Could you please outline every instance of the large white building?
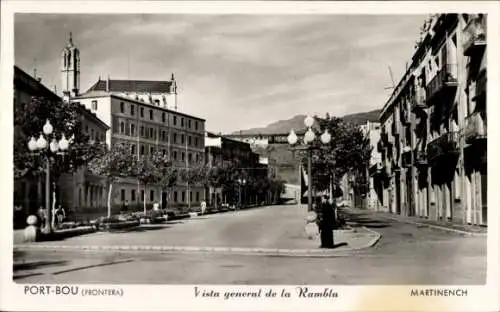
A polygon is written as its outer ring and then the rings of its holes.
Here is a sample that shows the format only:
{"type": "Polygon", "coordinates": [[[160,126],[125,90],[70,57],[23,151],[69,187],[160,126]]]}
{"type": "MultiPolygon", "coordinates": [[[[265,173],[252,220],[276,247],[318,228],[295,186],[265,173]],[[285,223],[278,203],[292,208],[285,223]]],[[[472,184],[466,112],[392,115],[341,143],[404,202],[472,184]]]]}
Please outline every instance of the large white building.
{"type": "MultiPolygon", "coordinates": [[[[204,144],[205,120],[194,116],[187,115],[177,111],[177,86],[173,73],[170,80],[161,81],[137,80],[98,79],[86,92],[79,92],[80,63],[79,52],[70,36],[69,44],[62,53],[62,67],[61,72],[63,83],[63,94],[74,102],[78,102],[100,118],[110,129],[106,134],[107,145],[122,144],[128,145],[132,154],[139,156],[160,152],[169,157],[176,167],[184,168],[203,163],[204,159],[204,144]]],[[[149,205],[158,202],[165,208],[196,206],[204,199],[204,190],[202,186],[188,185],[180,180],[170,192],[163,191],[155,185],[145,187],[139,184],[135,178],[121,180],[114,188],[113,205],[116,209],[126,202],[132,207],[137,206],[143,207],[144,200],[149,205]]]]}

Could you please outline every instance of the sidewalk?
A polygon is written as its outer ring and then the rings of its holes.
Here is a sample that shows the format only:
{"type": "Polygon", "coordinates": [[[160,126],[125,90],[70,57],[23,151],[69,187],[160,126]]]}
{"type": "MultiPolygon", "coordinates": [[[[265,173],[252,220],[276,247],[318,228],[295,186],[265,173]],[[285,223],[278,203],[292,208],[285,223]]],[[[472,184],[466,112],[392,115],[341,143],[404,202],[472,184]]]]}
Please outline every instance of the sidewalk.
{"type": "Polygon", "coordinates": [[[373,215],[400,222],[408,223],[420,226],[424,226],[435,229],[440,230],[452,232],[463,235],[472,236],[487,236],[487,228],[485,227],[476,226],[461,224],[453,223],[448,221],[425,219],[427,218],[412,216],[408,217],[386,212],[368,210],[357,208],[342,208],[341,211],[343,210],[357,214],[362,213],[372,213],[373,215]]]}

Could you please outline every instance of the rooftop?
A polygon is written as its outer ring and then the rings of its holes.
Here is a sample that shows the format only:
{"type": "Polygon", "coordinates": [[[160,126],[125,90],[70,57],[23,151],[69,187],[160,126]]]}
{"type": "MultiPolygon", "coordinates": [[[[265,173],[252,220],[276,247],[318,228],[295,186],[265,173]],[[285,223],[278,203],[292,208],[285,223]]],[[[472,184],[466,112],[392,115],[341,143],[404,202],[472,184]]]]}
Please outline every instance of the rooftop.
{"type": "Polygon", "coordinates": [[[173,81],[161,81],[139,80],[117,80],[113,79],[103,80],[100,79],[84,93],[87,93],[93,91],[118,92],[126,92],[149,93],[170,93],[171,88],[173,81]]]}

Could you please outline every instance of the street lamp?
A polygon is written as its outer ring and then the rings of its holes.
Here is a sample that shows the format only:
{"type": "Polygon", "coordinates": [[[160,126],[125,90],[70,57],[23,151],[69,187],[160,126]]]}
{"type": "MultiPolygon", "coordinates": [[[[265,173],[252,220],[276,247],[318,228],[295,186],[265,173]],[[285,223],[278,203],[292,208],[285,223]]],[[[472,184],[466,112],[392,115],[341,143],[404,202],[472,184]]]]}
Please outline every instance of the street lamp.
{"type": "Polygon", "coordinates": [[[246,180],[244,179],[239,178],[238,181],[239,191],[238,189],[239,195],[239,205],[241,209],[242,206],[242,198],[241,189],[241,185],[245,185],[246,184],[246,180]]]}
{"type": "MultiPolygon", "coordinates": [[[[314,118],[308,115],[303,122],[308,129],[304,135],[303,141],[304,145],[300,146],[296,146],[299,141],[299,139],[292,128],[287,138],[288,142],[292,147],[294,149],[305,150],[307,151],[308,167],[307,165],[308,177],[308,211],[313,211],[312,202],[312,151],[314,148],[312,144],[316,140],[316,136],[312,128],[314,122],[314,118]]],[[[331,140],[331,136],[327,130],[320,136],[320,142],[325,145],[329,144],[331,140]]]]}
{"type": "Polygon", "coordinates": [[[42,231],[47,234],[52,231],[52,213],[50,203],[50,177],[51,157],[64,152],[69,148],[69,141],[66,139],[64,133],[58,142],[53,134],[53,127],[48,119],[42,129],[43,133],[41,133],[38,139],[31,137],[28,142],[28,148],[33,154],[37,154],[46,159],[46,166],[45,201],[46,209],[47,213],[46,218],[46,222],[42,231]],[[52,138],[50,144],[47,142],[52,138]]]}

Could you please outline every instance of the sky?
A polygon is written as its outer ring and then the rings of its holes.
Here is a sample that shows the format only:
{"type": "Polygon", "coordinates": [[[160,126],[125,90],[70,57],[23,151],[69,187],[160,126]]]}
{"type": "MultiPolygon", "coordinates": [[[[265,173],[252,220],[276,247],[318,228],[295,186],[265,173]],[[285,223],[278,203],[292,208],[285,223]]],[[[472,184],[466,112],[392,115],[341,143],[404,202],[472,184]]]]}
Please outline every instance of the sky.
{"type": "Polygon", "coordinates": [[[98,78],[152,80],[168,80],[174,72],[178,85],[178,110],[207,120],[206,130],[225,133],[262,126],[300,114],[330,114],[336,116],[382,108],[390,95],[392,83],[389,66],[397,84],[413,54],[420,27],[425,19],[423,15],[204,15],[159,14],[155,15],[55,14],[17,14],[15,16],[15,64],[33,76],[35,68],[43,83],[51,89],[61,90],[60,75],[60,54],[68,40],[68,34],[72,31],[74,44],[80,49],[81,92],[86,91],[98,78]]]}

